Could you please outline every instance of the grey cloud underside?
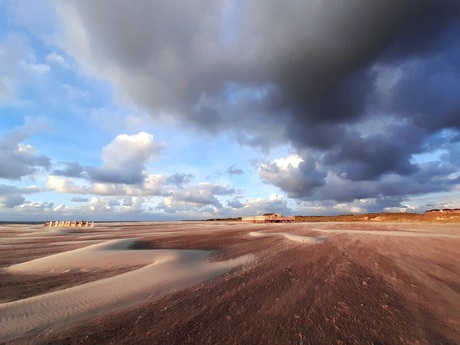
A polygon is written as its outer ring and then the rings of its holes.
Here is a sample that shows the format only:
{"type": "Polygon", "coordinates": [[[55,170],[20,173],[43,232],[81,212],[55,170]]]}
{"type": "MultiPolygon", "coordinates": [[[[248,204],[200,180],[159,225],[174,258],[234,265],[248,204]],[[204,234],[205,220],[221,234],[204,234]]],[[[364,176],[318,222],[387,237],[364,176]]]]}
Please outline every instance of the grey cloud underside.
{"type": "Polygon", "coordinates": [[[240,209],[244,207],[244,203],[243,205],[237,198],[233,198],[235,199],[229,200],[226,203],[227,207],[228,206],[235,209],[240,209]]]}
{"type": "Polygon", "coordinates": [[[70,200],[73,202],[88,202],[89,200],[88,198],[82,197],[74,197],[70,200]]]}
{"type": "Polygon", "coordinates": [[[172,175],[168,177],[167,176],[166,183],[168,184],[172,184],[180,187],[184,185],[185,184],[187,184],[192,181],[195,177],[195,175],[193,174],[180,173],[176,173],[172,175]]]}
{"type": "Polygon", "coordinates": [[[236,164],[231,165],[226,171],[228,174],[233,175],[239,175],[244,174],[244,170],[241,169],[236,167],[236,164]]]}
{"type": "Polygon", "coordinates": [[[24,203],[26,199],[23,195],[26,194],[30,194],[39,192],[39,189],[35,187],[30,187],[22,188],[8,185],[0,184],[0,205],[2,205],[6,208],[13,208],[20,205],[24,203]]]}
{"type": "Polygon", "coordinates": [[[81,177],[84,172],[84,168],[77,162],[71,162],[69,163],[65,163],[63,168],[59,169],[54,169],[52,173],[55,175],[63,176],[68,177],[81,177]]]}
{"type": "Polygon", "coordinates": [[[327,174],[317,169],[315,164],[312,159],[299,163],[298,168],[284,169],[281,168],[275,163],[264,165],[263,164],[259,170],[259,176],[265,181],[278,187],[287,193],[290,198],[301,198],[304,196],[311,194],[312,190],[321,186],[324,186],[326,182],[325,179],[327,174]]]}
{"type": "Polygon", "coordinates": [[[414,161],[414,155],[443,147],[448,153],[457,150],[460,125],[460,2],[453,0],[334,1],[247,1],[240,5],[227,27],[222,25],[222,1],[139,1],[134,5],[121,1],[77,1],[73,3],[88,34],[93,65],[102,66],[100,74],[118,84],[120,93],[147,109],[154,117],[161,112],[174,113],[179,123],[192,124],[212,132],[231,131],[240,143],[263,148],[289,143],[300,153],[314,152],[318,166],[300,169],[293,178],[266,171],[264,179],[297,198],[347,199],[341,189],[330,182],[333,175],[345,185],[348,181],[360,191],[347,190],[354,198],[383,197],[388,193],[403,196],[409,193],[450,190],[455,181],[442,179],[445,173],[459,168],[458,163],[451,160],[447,168],[441,164],[424,167],[414,161]],[[423,186],[418,188],[408,183],[405,188],[396,189],[406,179],[423,186]]]}
{"type": "Polygon", "coordinates": [[[20,129],[18,129],[0,138],[0,178],[14,180],[18,180],[25,176],[33,174],[40,168],[48,169],[51,164],[49,157],[34,154],[34,152],[28,152],[27,148],[23,143],[29,134],[20,129]],[[21,149],[21,145],[23,145],[23,149],[21,149]]]}
{"type": "Polygon", "coordinates": [[[139,168],[114,169],[106,168],[101,168],[88,167],[86,170],[90,180],[94,182],[110,183],[119,184],[126,184],[130,185],[141,184],[144,182],[146,176],[144,172],[143,167],[139,168]]]}

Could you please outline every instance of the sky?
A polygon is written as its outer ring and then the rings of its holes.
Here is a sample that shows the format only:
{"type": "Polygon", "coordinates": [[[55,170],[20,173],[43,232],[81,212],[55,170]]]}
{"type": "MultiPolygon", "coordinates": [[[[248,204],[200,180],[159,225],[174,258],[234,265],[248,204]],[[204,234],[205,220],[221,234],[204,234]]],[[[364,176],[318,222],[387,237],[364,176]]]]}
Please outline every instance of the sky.
{"type": "Polygon", "coordinates": [[[236,217],[277,211],[286,215],[324,215],[377,212],[424,212],[430,208],[460,208],[460,2],[455,0],[338,1],[334,0],[287,1],[269,0],[143,0],[133,1],[115,0],[0,0],[0,221],[85,220],[170,220],[236,217]]]}

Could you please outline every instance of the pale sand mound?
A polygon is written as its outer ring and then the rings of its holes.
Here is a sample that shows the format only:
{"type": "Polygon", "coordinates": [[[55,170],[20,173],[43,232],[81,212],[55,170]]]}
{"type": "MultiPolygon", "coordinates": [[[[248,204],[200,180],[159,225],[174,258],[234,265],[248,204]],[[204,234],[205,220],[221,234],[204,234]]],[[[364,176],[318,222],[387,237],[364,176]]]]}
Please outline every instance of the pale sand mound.
{"type": "Polygon", "coordinates": [[[132,240],[115,240],[64,253],[58,254],[12,266],[7,271],[29,273],[53,271],[63,271],[71,269],[87,269],[97,267],[135,265],[151,263],[145,267],[113,277],[81,285],[56,292],[12,302],[0,304],[0,341],[9,341],[27,333],[36,333],[47,328],[70,323],[137,303],[147,298],[164,294],[202,282],[224,273],[248,260],[248,257],[222,262],[203,262],[211,252],[202,250],[127,250],[135,242],[132,240]]]}
{"type": "Polygon", "coordinates": [[[136,239],[120,239],[116,240],[112,240],[67,252],[52,255],[42,258],[10,266],[5,270],[10,273],[23,273],[27,274],[46,273],[56,273],[69,271],[86,270],[98,268],[109,268],[144,265],[150,264],[157,260],[160,255],[161,258],[161,251],[143,250],[129,250],[140,240],[136,239]]]}
{"type": "Polygon", "coordinates": [[[249,235],[255,237],[262,237],[279,236],[283,236],[287,239],[292,241],[304,243],[317,243],[322,242],[327,239],[325,238],[327,237],[312,237],[296,235],[288,233],[282,233],[278,232],[276,233],[254,232],[250,232],[249,235]]]}

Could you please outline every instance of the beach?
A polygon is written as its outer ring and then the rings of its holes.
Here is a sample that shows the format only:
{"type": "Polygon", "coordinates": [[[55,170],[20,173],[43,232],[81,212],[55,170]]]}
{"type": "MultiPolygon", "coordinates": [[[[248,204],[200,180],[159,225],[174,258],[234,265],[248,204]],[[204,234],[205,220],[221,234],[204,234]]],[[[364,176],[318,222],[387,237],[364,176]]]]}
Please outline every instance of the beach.
{"type": "Polygon", "coordinates": [[[460,344],[460,227],[458,223],[442,224],[437,223],[333,222],[278,224],[246,224],[239,222],[121,222],[117,223],[96,223],[93,227],[51,228],[38,224],[2,224],[0,228],[0,342],[14,344],[120,344],[124,343],[171,344],[431,344],[460,344]]]}

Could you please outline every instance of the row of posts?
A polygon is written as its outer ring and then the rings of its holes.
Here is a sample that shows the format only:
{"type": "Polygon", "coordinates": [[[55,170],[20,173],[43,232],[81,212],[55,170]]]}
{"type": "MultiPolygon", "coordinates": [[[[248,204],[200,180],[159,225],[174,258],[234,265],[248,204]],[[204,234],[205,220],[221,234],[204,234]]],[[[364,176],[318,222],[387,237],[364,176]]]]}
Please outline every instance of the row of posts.
{"type": "Polygon", "coordinates": [[[44,225],[44,227],[92,227],[94,226],[94,222],[86,221],[46,221],[44,225]]]}

